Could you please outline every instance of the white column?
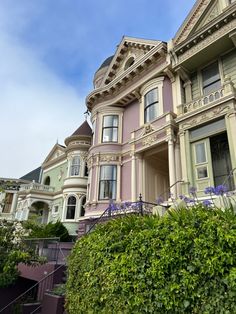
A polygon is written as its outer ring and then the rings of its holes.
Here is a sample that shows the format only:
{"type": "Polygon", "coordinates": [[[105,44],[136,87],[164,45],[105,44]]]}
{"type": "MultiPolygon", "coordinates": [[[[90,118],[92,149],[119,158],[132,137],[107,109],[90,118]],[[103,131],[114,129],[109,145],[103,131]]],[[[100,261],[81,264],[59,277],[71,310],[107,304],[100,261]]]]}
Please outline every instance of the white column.
{"type": "Polygon", "coordinates": [[[138,194],[144,195],[143,194],[143,183],[144,185],[143,179],[144,181],[143,174],[143,159],[144,158],[140,157],[138,159],[138,167],[139,173],[138,171],[139,175],[138,179],[139,185],[139,189],[138,194]]]}
{"type": "Polygon", "coordinates": [[[135,202],[137,200],[136,183],[136,158],[135,154],[132,154],[131,165],[131,198],[132,202],[135,202]]]}
{"type": "Polygon", "coordinates": [[[14,193],[11,207],[11,211],[9,211],[13,214],[16,210],[17,205],[18,195],[17,193],[14,193]]]}
{"type": "MultiPolygon", "coordinates": [[[[175,167],[176,181],[178,181],[182,179],[181,172],[181,167],[180,150],[180,146],[178,142],[177,142],[175,146],[175,167]]],[[[180,184],[179,182],[176,186],[177,197],[178,196],[181,194],[180,184]]]]}
{"type": "Polygon", "coordinates": [[[116,195],[117,202],[120,202],[121,200],[121,166],[119,165],[117,165],[117,197],[116,195]]]}
{"type": "Polygon", "coordinates": [[[95,157],[97,158],[96,162],[96,166],[93,171],[95,171],[95,179],[93,183],[95,185],[91,188],[93,188],[95,192],[94,195],[93,202],[96,202],[98,200],[99,184],[99,174],[100,170],[99,163],[99,157],[95,157]]]}
{"type": "MultiPolygon", "coordinates": [[[[169,180],[170,186],[174,184],[176,182],[175,171],[175,158],[174,147],[174,143],[173,139],[169,139],[168,142],[168,153],[169,171],[169,180]]],[[[176,187],[174,186],[170,188],[170,192],[173,196],[175,199],[176,195],[176,187]]]]}

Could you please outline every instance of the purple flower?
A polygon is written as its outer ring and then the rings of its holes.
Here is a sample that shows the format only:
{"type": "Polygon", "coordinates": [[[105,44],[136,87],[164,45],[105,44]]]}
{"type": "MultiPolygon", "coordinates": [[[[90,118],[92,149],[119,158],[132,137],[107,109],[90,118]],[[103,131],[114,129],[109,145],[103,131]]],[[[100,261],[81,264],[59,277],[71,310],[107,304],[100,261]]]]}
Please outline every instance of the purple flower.
{"type": "Polygon", "coordinates": [[[204,193],[207,194],[215,194],[215,188],[213,187],[207,187],[206,189],[205,187],[204,193]]]}
{"type": "Polygon", "coordinates": [[[192,187],[189,188],[189,194],[193,195],[194,197],[196,195],[196,191],[197,189],[196,188],[192,186],[192,187]]]}
{"type": "Polygon", "coordinates": [[[179,195],[179,197],[182,201],[185,197],[184,195],[179,195]]]}
{"type": "Polygon", "coordinates": [[[203,203],[204,206],[209,207],[212,205],[211,201],[207,200],[204,200],[203,203]]]}
{"type": "Polygon", "coordinates": [[[157,200],[157,204],[160,205],[162,203],[163,203],[164,200],[163,197],[159,196],[157,200]]]}
{"type": "Polygon", "coordinates": [[[215,194],[218,195],[222,195],[227,192],[227,187],[223,185],[220,185],[216,187],[215,190],[215,194]]]}

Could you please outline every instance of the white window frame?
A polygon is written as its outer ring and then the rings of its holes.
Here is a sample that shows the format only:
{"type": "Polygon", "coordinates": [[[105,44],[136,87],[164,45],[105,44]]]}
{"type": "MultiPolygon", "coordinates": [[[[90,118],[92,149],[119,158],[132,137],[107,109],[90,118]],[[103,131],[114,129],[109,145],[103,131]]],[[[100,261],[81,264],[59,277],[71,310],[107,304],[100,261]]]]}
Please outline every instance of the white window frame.
{"type": "Polygon", "coordinates": [[[71,158],[70,172],[70,176],[72,177],[76,176],[80,176],[81,172],[81,157],[78,155],[76,155],[71,158]],[[78,163],[73,164],[73,161],[77,159],[78,161],[78,163]],[[77,175],[75,169],[78,168],[78,172],[77,175]],[[72,173],[74,172],[75,174],[72,173]]]}
{"type": "Polygon", "coordinates": [[[118,165],[116,164],[104,164],[99,167],[99,174],[98,191],[98,201],[108,201],[111,199],[109,198],[100,198],[100,191],[101,185],[100,187],[101,181],[115,181],[115,198],[112,200],[117,200],[117,187],[119,183],[118,182],[118,165]],[[115,167],[116,167],[116,179],[114,180],[107,180],[101,179],[101,173],[102,167],[108,167],[106,166],[115,167]]]}
{"type": "Polygon", "coordinates": [[[163,76],[159,77],[158,77],[148,82],[143,86],[142,87],[140,91],[141,96],[140,113],[140,124],[141,126],[145,124],[145,95],[149,92],[154,89],[158,89],[158,107],[159,111],[157,117],[151,121],[146,122],[147,124],[150,123],[158,118],[163,115],[164,111],[163,96],[163,89],[164,81],[165,77],[163,76]]]}
{"type": "Polygon", "coordinates": [[[67,221],[75,221],[76,219],[77,210],[78,204],[78,198],[77,196],[73,194],[69,194],[66,199],[65,202],[64,220],[67,221]],[[68,204],[68,200],[69,202],[70,197],[74,197],[76,201],[75,204],[75,211],[74,218],[67,218],[68,204]]]}

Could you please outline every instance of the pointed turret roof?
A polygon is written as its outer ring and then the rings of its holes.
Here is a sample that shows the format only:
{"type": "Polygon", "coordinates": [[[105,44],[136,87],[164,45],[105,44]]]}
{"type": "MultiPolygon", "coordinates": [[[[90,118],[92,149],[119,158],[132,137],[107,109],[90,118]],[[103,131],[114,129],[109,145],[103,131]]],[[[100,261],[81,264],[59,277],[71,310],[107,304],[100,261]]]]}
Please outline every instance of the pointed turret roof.
{"type": "Polygon", "coordinates": [[[71,136],[92,136],[92,130],[90,126],[87,121],[86,119],[83,123],[71,136]]]}

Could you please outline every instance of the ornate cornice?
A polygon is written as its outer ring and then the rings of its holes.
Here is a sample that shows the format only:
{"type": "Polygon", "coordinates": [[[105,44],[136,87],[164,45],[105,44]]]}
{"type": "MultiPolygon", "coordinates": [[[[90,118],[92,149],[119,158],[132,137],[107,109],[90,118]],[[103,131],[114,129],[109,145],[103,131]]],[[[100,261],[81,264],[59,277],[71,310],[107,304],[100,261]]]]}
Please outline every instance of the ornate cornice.
{"type": "MultiPolygon", "coordinates": [[[[131,85],[137,78],[146,73],[155,65],[157,68],[157,64],[161,65],[166,63],[165,61],[167,49],[166,43],[161,42],[160,44],[152,49],[148,52],[129,69],[118,76],[108,84],[102,87],[95,90],[88,95],[86,99],[87,107],[91,110],[95,104],[111,99],[120,94],[127,89],[127,84],[131,85]]],[[[132,92],[119,99],[121,105],[130,102],[137,97],[132,92]]],[[[133,88],[133,92],[136,90],[133,88]]]]}
{"type": "Polygon", "coordinates": [[[230,8],[223,13],[219,15],[219,17],[210,22],[206,27],[195,33],[184,41],[179,45],[175,46],[170,52],[175,67],[180,64],[209,45],[216,41],[220,38],[224,36],[229,33],[236,28],[236,11],[235,6],[230,8]]]}

